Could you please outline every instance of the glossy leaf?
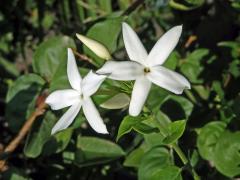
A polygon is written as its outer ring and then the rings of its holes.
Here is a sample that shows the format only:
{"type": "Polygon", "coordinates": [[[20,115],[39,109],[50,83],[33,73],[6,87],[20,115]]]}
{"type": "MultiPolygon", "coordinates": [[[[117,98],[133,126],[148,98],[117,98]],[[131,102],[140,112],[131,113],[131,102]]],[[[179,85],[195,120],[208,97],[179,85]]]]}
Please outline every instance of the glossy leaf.
{"type": "MultiPolygon", "coordinates": [[[[92,26],[88,31],[86,36],[100,42],[112,53],[116,50],[117,46],[117,39],[118,39],[121,28],[121,26],[122,18],[120,17],[118,18],[112,18],[101,21],[92,26]]],[[[99,58],[92,52],[86,47],[84,45],[84,53],[85,53],[90,56],[94,59],[96,64],[100,65],[104,63],[104,61],[99,58]]]]}
{"type": "Polygon", "coordinates": [[[169,153],[167,149],[163,147],[156,147],[152,149],[145,153],[141,161],[138,171],[138,179],[141,180],[148,180],[153,178],[157,173],[162,171],[162,170],[170,165],[171,165],[171,158],[169,153]]]}
{"type": "Polygon", "coordinates": [[[27,74],[29,75],[24,75],[18,78],[10,87],[7,93],[6,102],[7,102],[6,111],[6,120],[8,121],[10,129],[14,132],[18,132],[19,129],[25,121],[30,115],[33,110],[34,110],[35,104],[36,99],[39,94],[41,89],[42,89],[45,82],[40,76],[33,74],[27,74]]]}
{"type": "Polygon", "coordinates": [[[230,177],[234,177],[235,176],[240,175],[240,140],[239,142],[240,136],[240,132],[232,133],[227,131],[223,133],[222,134],[219,138],[214,150],[213,157],[214,164],[216,167],[218,171],[219,171],[226,176],[230,177]]]}
{"type": "Polygon", "coordinates": [[[107,162],[115,159],[125,155],[125,153],[120,146],[110,141],[98,138],[92,137],[83,137],[79,136],[77,140],[77,145],[76,160],[75,158],[76,163],[80,166],[87,166],[93,164],[97,164],[107,162]]]}
{"type": "Polygon", "coordinates": [[[215,147],[222,133],[224,132],[226,125],[224,122],[216,121],[215,122],[211,122],[207,124],[202,128],[201,127],[200,132],[197,139],[197,146],[200,154],[204,159],[208,160],[212,160],[215,152],[215,147]]]}
{"type": "Polygon", "coordinates": [[[142,134],[155,132],[156,130],[156,128],[151,127],[146,124],[142,123],[143,121],[148,120],[148,118],[142,117],[137,116],[137,117],[130,116],[126,116],[122,121],[118,130],[117,138],[117,141],[124,135],[128,133],[132,130],[134,129],[135,130],[142,134]]]}
{"type": "Polygon", "coordinates": [[[124,108],[128,106],[130,102],[130,97],[124,93],[119,93],[101,104],[99,105],[102,107],[106,109],[119,109],[124,108]]]}
{"type": "Polygon", "coordinates": [[[61,36],[63,37],[54,37],[47,40],[41,43],[36,50],[34,54],[33,63],[33,68],[34,72],[39,74],[43,77],[49,81],[52,79],[58,67],[63,61],[67,61],[67,48],[75,48],[75,44],[72,39],[66,36],[61,36]]]}
{"type": "Polygon", "coordinates": [[[167,138],[166,136],[163,140],[164,143],[169,144],[176,142],[182,135],[185,129],[186,123],[186,121],[184,120],[179,120],[181,121],[177,121],[171,122],[172,123],[168,124],[167,129],[168,129],[168,133],[167,138]]]}

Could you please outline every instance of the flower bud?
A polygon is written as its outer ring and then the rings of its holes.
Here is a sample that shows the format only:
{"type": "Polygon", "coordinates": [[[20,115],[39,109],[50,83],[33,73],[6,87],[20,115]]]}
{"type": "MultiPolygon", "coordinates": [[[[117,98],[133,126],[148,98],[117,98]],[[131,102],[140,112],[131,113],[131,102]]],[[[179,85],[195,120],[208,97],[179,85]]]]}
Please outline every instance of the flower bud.
{"type": "Polygon", "coordinates": [[[112,59],[111,58],[111,56],[109,52],[106,47],[102,44],[98,42],[95,40],[89,38],[85,36],[78,34],[76,34],[77,38],[92,51],[98,56],[103,59],[108,60],[112,59]]]}

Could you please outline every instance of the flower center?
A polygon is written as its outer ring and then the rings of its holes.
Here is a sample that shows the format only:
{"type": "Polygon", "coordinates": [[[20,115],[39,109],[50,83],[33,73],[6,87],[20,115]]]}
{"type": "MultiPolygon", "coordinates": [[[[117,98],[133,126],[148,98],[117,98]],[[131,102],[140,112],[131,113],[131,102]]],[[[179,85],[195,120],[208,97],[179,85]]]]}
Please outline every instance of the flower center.
{"type": "Polygon", "coordinates": [[[80,97],[81,100],[85,99],[84,98],[83,94],[81,94],[80,97]]]}
{"type": "Polygon", "coordinates": [[[144,69],[144,73],[146,74],[150,72],[150,68],[146,67],[144,69]]]}

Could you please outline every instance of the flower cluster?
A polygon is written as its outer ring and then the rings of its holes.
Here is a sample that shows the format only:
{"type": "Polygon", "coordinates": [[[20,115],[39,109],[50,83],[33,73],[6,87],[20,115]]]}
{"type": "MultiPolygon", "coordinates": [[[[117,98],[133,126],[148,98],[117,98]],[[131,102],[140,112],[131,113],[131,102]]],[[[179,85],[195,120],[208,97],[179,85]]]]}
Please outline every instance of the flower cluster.
{"type": "Polygon", "coordinates": [[[149,54],[147,52],[137,35],[128,24],[123,23],[122,28],[124,42],[130,61],[113,61],[109,52],[104,46],[97,42],[84,36],[77,34],[77,37],[90,49],[98,56],[104,59],[109,60],[95,73],[91,71],[82,79],[77,67],[73,52],[69,47],[68,52],[68,56],[67,71],[68,79],[72,89],[58,90],[50,94],[46,99],[46,103],[50,105],[53,110],[56,110],[71,106],[52,129],[52,134],[53,134],[68,127],[73,121],[82,107],[85,116],[90,125],[96,132],[105,134],[108,133],[107,129],[92,100],[91,97],[98,89],[103,81],[107,78],[126,81],[135,80],[129,107],[129,113],[131,116],[135,116],[139,115],[147,98],[151,87],[151,82],[163,88],[176,94],[181,94],[184,89],[190,89],[190,84],[186,78],[179,74],[162,66],[162,65],[178,43],[182,30],[182,26],[178,26],[174,27],[168,31],[160,38],[152,49],[149,54]]]}

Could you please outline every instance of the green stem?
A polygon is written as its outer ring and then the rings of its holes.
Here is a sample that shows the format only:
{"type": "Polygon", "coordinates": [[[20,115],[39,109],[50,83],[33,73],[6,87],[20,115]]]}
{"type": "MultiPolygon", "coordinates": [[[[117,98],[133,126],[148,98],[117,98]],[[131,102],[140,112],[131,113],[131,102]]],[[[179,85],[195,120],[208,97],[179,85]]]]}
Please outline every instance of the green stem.
{"type": "Polygon", "coordinates": [[[172,146],[175,151],[178,155],[185,166],[188,162],[188,161],[185,155],[180,148],[175,142],[173,145],[172,143],[172,146]]]}
{"type": "MultiPolygon", "coordinates": [[[[175,142],[173,145],[172,143],[172,147],[178,155],[185,166],[188,162],[188,160],[183,152],[180,148],[175,142]]],[[[200,180],[200,178],[196,172],[192,167],[191,169],[194,180],[200,180]]]]}

